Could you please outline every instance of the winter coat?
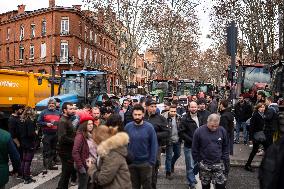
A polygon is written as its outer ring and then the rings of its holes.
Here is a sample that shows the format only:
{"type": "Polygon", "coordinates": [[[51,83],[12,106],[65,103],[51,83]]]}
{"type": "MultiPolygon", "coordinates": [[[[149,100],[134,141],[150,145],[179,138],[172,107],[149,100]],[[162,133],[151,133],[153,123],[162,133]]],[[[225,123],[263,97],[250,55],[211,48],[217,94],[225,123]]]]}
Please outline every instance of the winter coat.
{"type": "Polygon", "coordinates": [[[262,131],[264,130],[265,120],[264,122],[264,117],[261,116],[257,110],[256,112],[254,112],[252,117],[250,121],[250,135],[252,136],[257,132],[262,131]]]}
{"type": "Polygon", "coordinates": [[[210,111],[206,110],[200,111],[202,110],[198,110],[198,113],[201,117],[202,125],[205,124],[207,124],[207,120],[209,116],[211,113],[210,111]]]}
{"type": "Polygon", "coordinates": [[[72,152],[74,143],[75,133],[75,129],[72,123],[72,117],[70,117],[62,116],[58,124],[58,152],[60,155],[62,157],[67,160],[71,160],[73,163],[72,158],[72,152]]]}
{"type": "Polygon", "coordinates": [[[279,119],[278,114],[279,110],[278,105],[273,103],[274,104],[269,105],[266,110],[264,114],[265,124],[265,130],[269,132],[273,132],[277,130],[278,128],[278,123],[279,119]]]}
{"type": "Polygon", "coordinates": [[[234,117],[229,108],[224,110],[223,110],[219,113],[221,114],[220,123],[219,125],[225,128],[227,132],[229,135],[229,136],[233,135],[234,127],[234,117]]]}
{"type": "Polygon", "coordinates": [[[87,169],[86,160],[87,159],[89,158],[89,147],[86,139],[82,132],[77,132],[76,136],[75,137],[74,144],[72,152],[72,156],[74,160],[75,164],[75,168],[78,170],[80,170],[83,166],[86,170],[87,169]]]}
{"type": "Polygon", "coordinates": [[[99,156],[98,165],[97,171],[94,174],[94,180],[101,188],[106,189],[132,189],[132,186],[130,177],[130,173],[126,162],[127,150],[127,144],[129,143],[129,139],[128,135],[124,132],[120,132],[115,135],[109,138],[98,145],[97,152],[99,156]]]}
{"type": "MultiPolygon", "coordinates": [[[[191,148],[193,139],[193,136],[195,131],[198,127],[197,123],[191,118],[190,113],[188,113],[181,119],[180,126],[179,135],[180,139],[184,140],[184,146],[188,148],[191,148]]],[[[202,126],[201,116],[198,113],[197,116],[199,121],[199,125],[202,126]]]]}
{"type": "Polygon", "coordinates": [[[168,144],[170,140],[171,133],[171,129],[168,125],[167,121],[164,117],[157,113],[153,114],[155,115],[149,115],[146,111],[145,115],[145,119],[144,120],[152,124],[153,125],[156,132],[159,146],[163,146],[168,144]]]}
{"type": "Polygon", "coordinates": [[[245,104],[241,104],[238,102],[235,106],[234,111],[235,117],[237,122],[246,122],[252,115],[252,107],[246,102],[243,103],[245,104]]]}
{"type": "Polygon", "coordinates": [[[9,164],[8,166],[9,160],[9,156],[12,162],[13,168],[19,168],[20,166],[20,156],[12,140],[10,133],[1,129],[0,130],[0,176],[0,188],[4,186],[9,180],[9,164]]]}
{"type": "Polygon", "coordinates": [[[20,128],[19,126],[20,135],[20,139],[22,148],[30,150],[33,150],[35,148],[36,136],[35,129],[36,131],[36,125],[34,121],[30,119],[26,119],[28,120],[22,121],[20,123],[20,128]]]}

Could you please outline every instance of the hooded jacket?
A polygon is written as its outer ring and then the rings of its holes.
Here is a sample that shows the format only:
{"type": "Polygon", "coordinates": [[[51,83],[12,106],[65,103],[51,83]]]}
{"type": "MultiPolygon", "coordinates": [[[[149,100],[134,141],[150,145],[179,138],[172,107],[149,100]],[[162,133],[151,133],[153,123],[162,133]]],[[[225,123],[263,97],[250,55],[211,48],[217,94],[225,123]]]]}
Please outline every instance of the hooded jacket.
{"type": "Polygon", "coordinates": [[[97,148],[97,152],[99,159],[97,163],[98,169],[94,174],[94,179],[98,185],[105,189],[132,189],[132,186],[128,166],[126,162],[127,150],[127,144],[129,143],[129,139],[128,135],[124,132],[120,132],[115,135],[100,143],[97,148]]]}

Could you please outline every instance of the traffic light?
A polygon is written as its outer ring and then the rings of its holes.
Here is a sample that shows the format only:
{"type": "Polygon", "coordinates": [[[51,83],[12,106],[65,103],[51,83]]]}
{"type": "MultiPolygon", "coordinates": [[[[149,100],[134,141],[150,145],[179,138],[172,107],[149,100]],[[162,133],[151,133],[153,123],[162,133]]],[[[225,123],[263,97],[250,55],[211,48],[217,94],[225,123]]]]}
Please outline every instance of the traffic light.
{"type": "Polygon", "coordinates": [[[226,45],[227,49],[227,55],[231,56],[236,54],[237,50],[237,34],[238,36],[237,28],[234,21],[233,20],[230,24],[230,26],[228,26],[226,30],[227,32],[227,41],[226,45]]]}

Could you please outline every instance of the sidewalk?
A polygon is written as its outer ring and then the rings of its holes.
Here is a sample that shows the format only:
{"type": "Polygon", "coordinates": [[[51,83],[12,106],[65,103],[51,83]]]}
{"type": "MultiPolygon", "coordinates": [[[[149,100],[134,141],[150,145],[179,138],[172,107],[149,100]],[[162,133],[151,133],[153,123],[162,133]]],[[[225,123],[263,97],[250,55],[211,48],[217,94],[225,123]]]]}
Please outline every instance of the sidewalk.
{"type": "MultiPolygon", "coordinates": [[[[247,146],[249,145],[239,144],[234,144],[234,155],[232,156],[230,156],[230,162],[231,166],[243,166],[245,165],[250,153],[252,149],[252,147],[247,146]]],[[[254,167],[259,167],[260,164],[263,156],[258,156],[256,155],[253,160],[252,165],[254,167]]]]}

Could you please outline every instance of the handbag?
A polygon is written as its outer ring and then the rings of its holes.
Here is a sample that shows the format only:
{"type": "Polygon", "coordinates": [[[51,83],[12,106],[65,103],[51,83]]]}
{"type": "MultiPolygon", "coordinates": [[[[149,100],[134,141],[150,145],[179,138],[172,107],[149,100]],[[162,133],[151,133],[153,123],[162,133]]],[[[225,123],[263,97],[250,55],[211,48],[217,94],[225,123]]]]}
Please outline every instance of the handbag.
{"type": "Polygon", "coordinates": [[[258,142],[262,142],[266,141],[266,137],[263,131],[259,131],[259,132],[254,133],[253,138],[258,142]]]}

